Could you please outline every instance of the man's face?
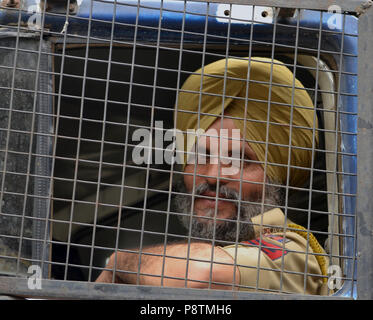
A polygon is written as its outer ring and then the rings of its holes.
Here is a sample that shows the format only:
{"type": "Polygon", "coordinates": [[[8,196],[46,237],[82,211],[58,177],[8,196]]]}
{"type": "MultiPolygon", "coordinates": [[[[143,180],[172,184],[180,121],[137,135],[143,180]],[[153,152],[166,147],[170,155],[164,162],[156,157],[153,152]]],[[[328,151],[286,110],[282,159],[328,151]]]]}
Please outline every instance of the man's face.
{"type": "MultiPolygon", "coordinates": [[[[205,138],[199,138],[199,143],[206,148],[206,158],[193,164],[186,164],[184,171],[184,183],[179,187],[179,191],[186,194],[178,194],[175,199],[175,210],[184,214],[179,217],[184,226],[191,231],[192,236],[210,239],[214,238],[218,240],[235,241],[237,237],[240,241],[254,237],[252,224],[248,223],[252,217],[269,208],[262,206],[262,197],[264,177],[264,171],[258,160],[257,156],[247,143],[237,139],[237,130],[232,119],[218,119],[207,129],[205,138]],[[237,159],[230,162],[213,160],[213,155],[221,151],[221,154],[237,159]],[[246,160],[242,165],[241,169],[242,150],[244,150],[243,158],[246,160]],[[225,135],[219,135],[221,129],[226,129],[225,135]],[[253,203],[241,202],[240,200],[248,201],[253,203]],[[221,146],[227,150],[220,150],[221,146]],[[211,132],[212,136],[208,137],[211,132]]],[[[264,203],[273,206],[278,206],[281,201],[281,194],[276,186],[266,185],[264,203]]]]}
{"type": "MultiPolygon", "coordinates": [[[[217,194],[216,187],[219,179],[219,187],[225,186],[227,189],[236,191],[239,195],[241,184],[241,199],[252,201],[257,201],[261,199],[264,177],[264,171],[261,165],[256,162],[250,162],[250,160],[258,161],[257,156],[247,143],[243,141],[232,140],[233,132],[237,129],[232,119],[217,119],[209,128],[206,132],[206,136],[199,138],[199,145],[206,146],[206,163],[186,164],[184,172],[190,175],[184,175],[184,181],[187,192],[192,193],[194,185],[209,184],[210,190],[204,191],[201,195],[209,198],[205,198],[196,196],[194,202],[194,212],[197,216],[199,221],[203,221],[208,212],[217,207],[217,218],[230,219],[234,218],[236,214],[236,204],[232,201],[224,201],[225,194],[217,194]],[[235,166],[235,161],[227,162],[217,161],[213,161],[213,155],[217,153],[230,156],[238,153],[238,160],[242,157],[241,153],[244,147],[244,153],[243,157],[246,161],[242,164],[242,173],[239,166],[235,166]],[[214,137],[214,133],[220,133],[222,129],[226,129],[227,135],[223,136],[214,137]],[[217,196],[224,199],[215,200],[217,196]],[[196,174],[194,180],[194,170],[196,174]],[[242,177],[242,183],[239,182],[242,177]],[[220,150],[223,148],[227,150],[220,150]]],[[[238,161],[239,165],[242,163],[238,161]]]]}

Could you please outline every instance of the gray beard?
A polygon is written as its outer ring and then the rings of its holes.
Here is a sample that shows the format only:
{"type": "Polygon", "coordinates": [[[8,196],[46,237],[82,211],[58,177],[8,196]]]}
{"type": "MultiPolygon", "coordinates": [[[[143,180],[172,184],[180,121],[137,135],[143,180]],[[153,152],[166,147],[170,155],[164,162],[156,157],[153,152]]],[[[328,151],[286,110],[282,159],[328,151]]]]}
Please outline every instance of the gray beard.
{"type": "MultiPolygon", "coordinates": [[[[177,191],[185,194],[175,194],[174,210],[183,215],[177,215],[182,224],[190,233],[191,237],[201,240],[215,240],[223,244],[248,240],[255,238],[255,234],[251,218],[276,207],[281,206],[282,202],[282,194],[281,189],[277,186],[266,184],[264,202],[262,206],[262,199],[250,200],[250,203],[239,202],[239,193],[235,190],[229,188],[224,185],[219,188],[218,194],[223,195],[226,199],[230,199],[234,200],[236,211],[230,219],[218,220],[218,218],[215,219],[215,209],[208,210],[203,218],[207,217],[204,222],[198,221],[195,213],[191,214],[192,210],[192,194],[187,192],[185,185],[182,181],[177,187],[177,191]]],[[[216,192],[216,186],[211,186],[206,183],[196,186],[194,195],[197,196],[202,194],[207,191],[211,191],[216,192]]]]}

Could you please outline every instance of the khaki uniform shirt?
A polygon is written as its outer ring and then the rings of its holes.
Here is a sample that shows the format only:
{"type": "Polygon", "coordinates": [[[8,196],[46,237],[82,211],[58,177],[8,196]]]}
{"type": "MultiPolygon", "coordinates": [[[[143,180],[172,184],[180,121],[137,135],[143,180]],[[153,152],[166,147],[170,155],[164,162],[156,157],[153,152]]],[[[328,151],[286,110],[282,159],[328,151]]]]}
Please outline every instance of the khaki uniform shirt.
{"type": "Polygon", "coordinates": [[[240,275],[240,290],[252,291],[313,294],[320,295],[324,295],[328,294],[326,272],[328,265],[328,259],[323,250],[311,233],[300,226],[292,224],[289,220],[286,220],[282,211],[276,208],[251,219],[254,224],[255,239],[242,242],[236,245],[232,245],[221,248],[231,255],[238,267],[240,275]],[[313,241],[309,241],[312,237],[313,241]]]}

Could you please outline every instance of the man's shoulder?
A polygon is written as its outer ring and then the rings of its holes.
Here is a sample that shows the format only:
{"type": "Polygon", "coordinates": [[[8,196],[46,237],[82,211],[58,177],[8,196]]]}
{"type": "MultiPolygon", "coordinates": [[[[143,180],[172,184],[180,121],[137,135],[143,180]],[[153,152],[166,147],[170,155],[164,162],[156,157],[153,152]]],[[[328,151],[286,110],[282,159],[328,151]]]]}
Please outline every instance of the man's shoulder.
{"type": "Polygon", "coordinates": [[[292,231],[280,232],[277,229],[276,232],[263,234],[253,239],[242,241],[236,244],[228,245],[221,248],[235,255],[236,249],[238,255],[245,255],[249,258],[258,259],[258,254],[253,255],[254,252],[258,253],[259,252],[265,255],[265,257],[272,261],[275,261],[283,256],[287,256],[289,253],[296,254],[300,253],[303,254],[307,251],[307,240],[300,235],[292,231]]]}

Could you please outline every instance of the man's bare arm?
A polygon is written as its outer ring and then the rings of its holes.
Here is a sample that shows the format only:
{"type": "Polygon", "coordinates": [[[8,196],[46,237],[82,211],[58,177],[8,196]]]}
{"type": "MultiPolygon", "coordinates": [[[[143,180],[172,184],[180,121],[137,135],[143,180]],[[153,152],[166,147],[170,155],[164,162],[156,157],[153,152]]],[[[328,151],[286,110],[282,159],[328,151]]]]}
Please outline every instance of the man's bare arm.
{"type": "MultiPolygon", "coordinates": [[[[164,255],[164,246],[158,246],[150,247],[144,249],[141,255],[139,282],[138,283],[142,285],[149,285],[173,287],[208,288],[211,282],[211,288],[218,289],[231,289],[233,282],[238,285],[239,281],[239,271],[237,267],[234,273],[234,262],[231,256],[219,247],[214,247],[205,243],[180,243],[167,245],[165,257],[164,255]]],[[[113,253],[106,267],[111,270],[104,270],[97,279],[96,282],[112,282],[114,265],[115,263],[115,282],[119,283],[136,284],[138,275],[139,253],[123,252],[113,253]]]]}

